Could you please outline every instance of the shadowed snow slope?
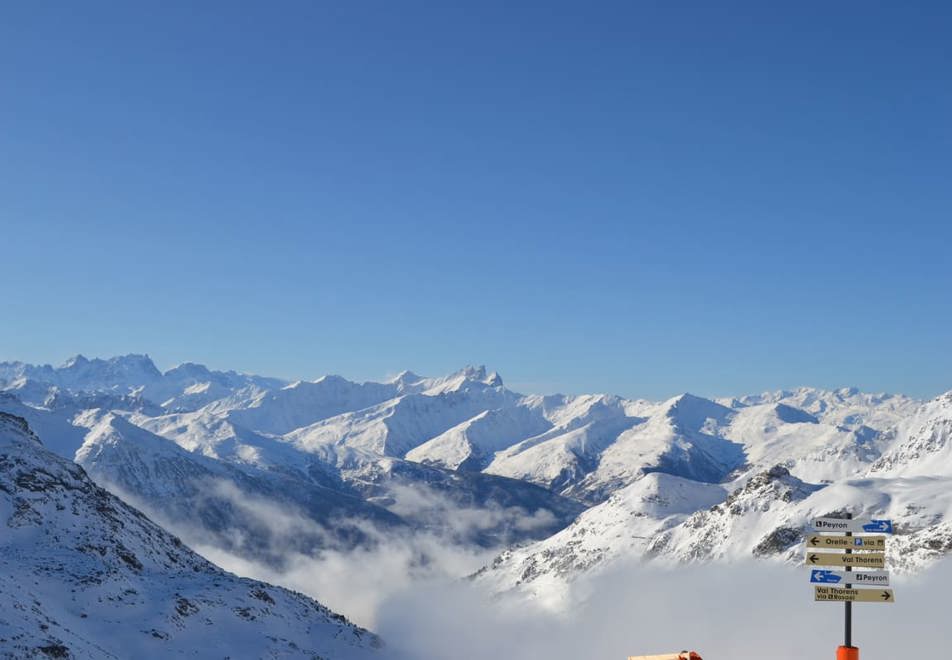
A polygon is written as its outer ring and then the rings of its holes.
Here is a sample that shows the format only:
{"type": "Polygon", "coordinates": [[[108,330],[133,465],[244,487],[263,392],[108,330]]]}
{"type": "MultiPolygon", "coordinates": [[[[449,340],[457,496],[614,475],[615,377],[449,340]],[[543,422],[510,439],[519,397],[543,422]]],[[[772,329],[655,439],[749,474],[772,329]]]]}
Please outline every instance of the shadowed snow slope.
{"type": "Polygon", "coordinates": [[[0,413],[0,580],[0,657],[165,658],[211,648],[217,656],[360,659],[380,656],[378,639],[308,598],[286,590],[228,574],[191,552],[178,540],[132,508],[94,484],[78,466],[45,450],[23,419],[0,413]]]}

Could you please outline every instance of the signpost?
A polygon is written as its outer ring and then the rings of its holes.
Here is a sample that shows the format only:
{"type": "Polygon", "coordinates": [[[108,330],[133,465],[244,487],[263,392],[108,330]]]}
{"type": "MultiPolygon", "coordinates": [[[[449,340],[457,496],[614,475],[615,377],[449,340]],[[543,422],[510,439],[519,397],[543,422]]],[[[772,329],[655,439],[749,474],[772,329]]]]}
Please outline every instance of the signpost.
{"type": "Polygon", "coordinates": [[[844,645],[839,647],[837,655],[838,660],[859,660],[859,649],[852,645],[852,606],[854,602],[871,603],[893,603],[895,599],[892,589],[883,588],[889,586],[889,574],[885,571],[853,571],[854,568],[864,569],[885,568],[886,534],[892,534],[894,530],[891,520],[876,519],[865,521],[852,519],[852,514],[846,514],[845,518],[822,517],[813,521],[813,530],[820,533],[806,536],[806,565],[813,567],[828,566],[846,568],[844,572],[812,568],[810,581],[814,585],[814,600],[820,602],[843,602],[845,610],[844,645]],[[822,549],[843,552],[818,552],[822,549]],[[854,584],[860,586],[877,588],[854,588],[854,584]]]}
{"type": "Polygon", "coordinates": [[[841,586],[847,583],[848,577],[854,585],[866,586],[883,587],[890,586],[889,573],[885,571],[862,571],[849,573],[829,570],[815,569],[811,571],[811,583],[837,586],[841,586]]]}
{"type": "Polygon", "coordinates": [[[815,601],[858,602],[890,603],[894,603],[894,595],[892,589],[861,589],[815,586],[815,601]]]}

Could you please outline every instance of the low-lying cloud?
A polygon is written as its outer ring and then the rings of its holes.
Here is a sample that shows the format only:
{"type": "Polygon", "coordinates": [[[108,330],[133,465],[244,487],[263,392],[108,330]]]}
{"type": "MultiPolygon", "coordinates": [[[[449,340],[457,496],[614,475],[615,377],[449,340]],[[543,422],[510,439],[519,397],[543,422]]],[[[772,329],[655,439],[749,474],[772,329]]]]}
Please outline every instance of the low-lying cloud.
{"type": "MultiPolygon", "coordinates": [[[[301,533],[334,535],[304,515],[267,500],[250,500],[235,489],[212,484],[217,497],[227,497],[270,531],[271,552],[283,558],[278,564],[256,562],[227,551],[184,523],[159,519],[203,555],[227,570],[301,591],[381,635],[387,645],[382,657],[388,660],[598,660],[691,649],[699,651],[706,660],[801,660],[832,657],[843,636],[843,604],[814,603],[807,570],[766,562],[696,565],[669,568],[635,563],[623,564],[577,580],[555,601],[528,601],[516,595],[495,596],[465,577],[492,560],[495,552],[456,542],[473,531],[494,527],[502,517],[518,517],[518,511],[483,511],[456,507],[429,489],[396,491],[395,511],[415,515],[437,510],[439,523],[424,531],[382,531],[366,523],[364,530],[374,543],[351,550],[326,549],[312,557],[282,546],[290,536],[301,533]]],[[[896,605],[862,604],[854,605],[854,642],[862,648],[862,660],[903,660],[932,655],[947,642],[945,585],[952,584],[952,562],[944,562],[918,577],[901,578],[896,587],[896,605]]],[[[526,516],[525,525],[538,522],[526,516]]]]}
{"type": "MultiPolygon", "coordinates": [[[[706,660],[799,660],[834,657],[836,647],[843,642],[843,604],[814,602],[807,570],[753,561],[748,564],[688,566],[670,570],[634,564],[616,567],[594,577],[581,579],[572,589],[571,606],[557,613],[511,598],[493,599],[473,585],[464,583],[421,586],[404,592],[385,602],[377,615],[377,630],[389,644],[389,657],[404,660],[434,660],[459,657],[468,660],[570,660],[623,659],[633,654],[654,654],[691,649],[700,652],[706,660]]],[[[945,563],[918,577],[900,583],[896,589],[897,605],[859,604],[854,606],[854,643],[862,648],[863,660],[903,660],[930,657],[947,642],[944,584],[952,577],[952,565],[945,563]]]]}
{"type": "Polygon", "coordinates": [[[493,557],[491,552],[447,544],[440,538],[429,534],[422,533],[414,535],[393,535],[371,548],[361,547],[349,551],[324,550],[316,558],[295,553],[285,557],[283,568],[279,570],[270,565],[248,560],[213,546],[197,544],[192,547],[208,559],[229,571],[296,590],[309,595],[362,626],[374,629],[379,625],[378,614],[385,603],[421,587],[450,584],[461,576],[473,572],[493,557]]]}
{"type": "Polygon", "coordinates": [[[177,535],[197,552],[226,570],[305,593],[364,627],[375,628],[383,602],[420,586],[450,583],[481,568],[498,552],[472,544],[470,540],[484,531],[512,525],[545,525],[551,522],[544,511],[531,515],[517,508],[490,508],[460,507],[426,486],[402,486],[392,489],[393,511],[433,522],[421,530],[381,529],[368,520],[352,519],[339,521],[342,526],[360,530],[366,542],[356,547],[340,543],[338,530],[332,525],[322,525],[287,504],[244,493],[228,481],[207,480],[202,491],[240,512],[244,527],[212,534],[188,520],[172,519],[142,501],[112,488],[115,492],[177,535]],[[321,540],[322,548],[312,553],[300,552],[299,537],[321,540]],[[239,550],[253,547],[255,556],[267,557],[267,562],[239,550]],[[247,537],[251,532],[256,536],[252,544],[247,537]]]}

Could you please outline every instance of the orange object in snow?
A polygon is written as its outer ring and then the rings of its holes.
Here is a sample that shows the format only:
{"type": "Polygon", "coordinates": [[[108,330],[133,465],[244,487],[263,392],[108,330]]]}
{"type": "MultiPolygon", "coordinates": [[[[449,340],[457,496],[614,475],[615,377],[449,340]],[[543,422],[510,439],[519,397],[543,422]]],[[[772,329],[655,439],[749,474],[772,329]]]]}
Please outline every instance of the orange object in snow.
{"type": "Polygon", "coordinates": [[[655,655],[629,656],[628,660],[703,660],[699,654],[693,651],[683,651],[679,653],[674,653],[655,655]]]}
{"type": "Polygon", "coordinates": [[[859,648],[855,647],[839,646],[837,652],[837,660],[859,660],[859,648]]]}

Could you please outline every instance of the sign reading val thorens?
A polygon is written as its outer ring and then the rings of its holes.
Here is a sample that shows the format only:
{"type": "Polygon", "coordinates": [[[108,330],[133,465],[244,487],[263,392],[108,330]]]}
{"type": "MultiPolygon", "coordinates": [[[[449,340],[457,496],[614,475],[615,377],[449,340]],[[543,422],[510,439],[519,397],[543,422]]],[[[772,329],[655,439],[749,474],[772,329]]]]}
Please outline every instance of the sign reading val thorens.
{"type": "Polygon", "coordinates": [[[877,520],[875,519],[867,521],[835,518],[819,518],[814,521],[814,530],[819,532],[836,533],[879,534],[893,534],[893,525],[891,520],[877,520]]]}
{"type": "Polygon", "coordinates": [[[838,554],[814,552],[808,551],[806,559],[809,565],[815,566],[851,567],[856,568],[879,568],[881,569],[885,567],[885,555],[881,553],[853,554],[838,554]]]}

